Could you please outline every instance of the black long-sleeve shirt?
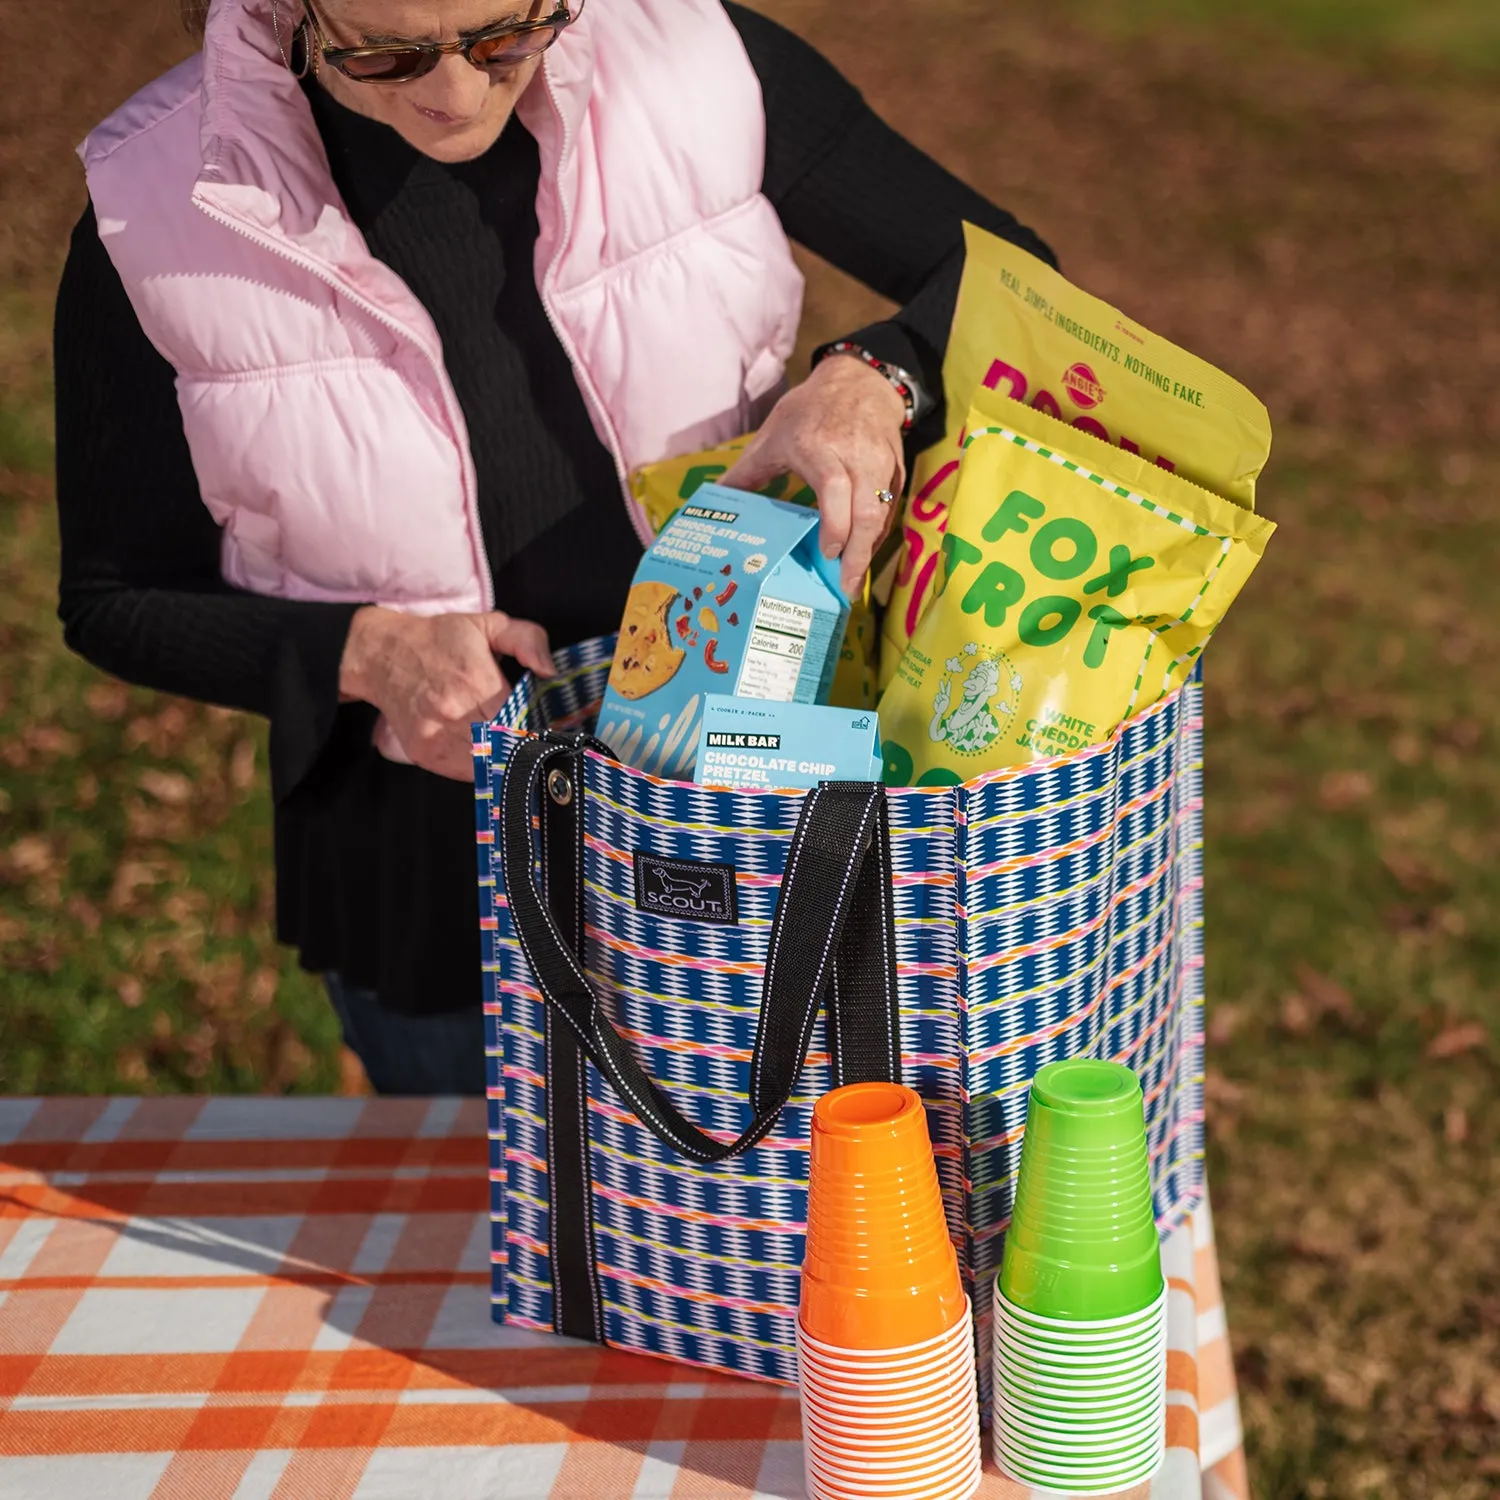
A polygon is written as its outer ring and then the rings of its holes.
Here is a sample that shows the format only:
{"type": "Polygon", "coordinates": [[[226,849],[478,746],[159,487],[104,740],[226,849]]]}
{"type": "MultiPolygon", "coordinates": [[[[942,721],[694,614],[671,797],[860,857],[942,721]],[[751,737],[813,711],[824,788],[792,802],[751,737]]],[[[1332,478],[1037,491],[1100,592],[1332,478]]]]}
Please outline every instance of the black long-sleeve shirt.
{"type": "MultiPolygon", "coordinates": [[[[171,368],[144,336],[88,210],[74,232],[56,309],[57,484],[62,540],[60,611],[69,645],[100,667],[135,683],[268,716],[275,804],[278,932],[312,971],[336,969],[398,1011],[434,1013],[479,1002],[471,791],[466,785],[386,761],[370,748],[373,708],[339,703],[338,670],[355,605],[285,601],[231,589],[220,576],[220,531],[202,502],[181,423],[171,368]]],[[[557,646],[615,629],[641,548],[622,504],[613,461],[596,436],[566,356],[544,312],[532,273],[539,164],[536,142],[515,119],[481,159],[448,166],[423,157],[386,126],[346,110],[313,83],[307,89],[335,181],[370,250],[399,274],[432,315],[471,438],[481,522],[498,608],[541,623],[557,646]]],[[[825,58],[777,24],[736,4],[726,5],[762,84],[768,127],[763,189],[791,237],[902,306],[891,319],[850,335],[941,393],[941,362],[962,269],[962,221],[970,220],[1052,259],[1035,236],[891,131],[825,58]]]]}

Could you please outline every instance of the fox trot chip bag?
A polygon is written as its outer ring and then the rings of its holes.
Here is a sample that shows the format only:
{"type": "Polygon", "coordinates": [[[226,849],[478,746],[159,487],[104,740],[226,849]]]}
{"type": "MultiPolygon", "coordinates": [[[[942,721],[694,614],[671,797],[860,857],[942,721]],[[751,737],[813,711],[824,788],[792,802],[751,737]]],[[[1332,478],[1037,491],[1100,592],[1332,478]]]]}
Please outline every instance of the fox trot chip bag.
{"type": "Polygon", "coordinates": [[[1264,552],[1272,523],[1157,466],[983,388],[969,411],[965,448],[947,516],[935,593],[880,702],[888,784],[955,785],[1004,766],[1071,753],[1108,737],[1117,724],[1184,684],[1208,639],[1264,552]]]}

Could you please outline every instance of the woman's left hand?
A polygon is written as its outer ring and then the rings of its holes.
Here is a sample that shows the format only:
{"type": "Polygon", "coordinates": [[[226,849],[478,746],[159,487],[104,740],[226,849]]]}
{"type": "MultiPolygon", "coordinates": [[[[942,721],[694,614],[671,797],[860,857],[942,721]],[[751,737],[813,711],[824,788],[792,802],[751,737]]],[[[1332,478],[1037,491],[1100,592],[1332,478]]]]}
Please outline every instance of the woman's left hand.
{"type": "Polygon", "coordinates": [[[755,491],[782,473],[795,473],[815,490],[821,515],[820,544],[825,557],[842,557],[842,585],[847,596],[855,598],[874,554],[894,520],[898,505],[881,501],[882,490],[899,497],[906,486],[902,436],[906,404],[885,377],[850,355],[829,355],[818,364],[806,381],[783,397],[735,465],[719,481],[729,486],[755,491]]]}

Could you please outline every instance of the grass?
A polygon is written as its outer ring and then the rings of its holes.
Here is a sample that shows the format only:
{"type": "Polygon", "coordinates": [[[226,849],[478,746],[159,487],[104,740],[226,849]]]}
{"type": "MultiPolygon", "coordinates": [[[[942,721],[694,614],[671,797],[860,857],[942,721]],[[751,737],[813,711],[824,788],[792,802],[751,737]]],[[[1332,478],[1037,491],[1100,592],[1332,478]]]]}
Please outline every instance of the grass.
{"type": "MultiPolygon", "coordinates": [[[[833,56],[922,143],[1050,234],[1074,277],[1243,376],[1270,404],[1279,432],[1262,506],[1281,526],[1264,565],[1208,653],[1208,1092],[1215,1212],[1258,1500],[1493,1500],[1500,1492],[1500,926],[1500,617],[1494,580],[1500,485],[1500,209],[1492,169],[1500,132],[1484,69],[1499,62],[1500,10],[1473,3],[1157,0],[1090,6],[1086,28],[1019,1],[995,27],[993,0],[952,0],[927,50],[892,60],[906,10],[898,0],[871,0],[861,28],[824,0],[767,0],[833,56]],[[996,135],[991,110],[947,101],[991,98],[997,78],[1025,132],[996,135]]],[[[43,291],[0,295],[0,612],[0,1090],[333,1089],[341,1079],[333,1024],[318,989],[270,939],[269,808],[258,724],[110,684],[65,653],[57,628],[43,291]]],[[[871,299],[810,261],[807,340],[863,321],[871,299]]]]}
{"type": "Polygon", "coordinates": [[[32,436],[24,423],[8,422],[0,431],[0,454],[11,469],[0,489],[0,630],[7,666],[0,708],[0,947],[4,995],[0,1016],[0,1092],[333,1091],[340,1083],[337,1028],[321,992],[273,944],[269,817],[263,777],[266,738],[262,727],[233,714],[169,700],[107,681],[62,649],[55,617],[56,523],[43,486],[13,466],[32,436]]]}
{"type": "Polygon", "coordinates": [[[1402,64],[1423,69],[1437,65],[1468,73],[1500,67],[1500,10],[1488,0],[1127,0],[1085,0],[1084,10],[1093,22],[1128,32],[1158,31],[1164,27],[1187,27],[1216,36],[1234,46],[1269,45],[1281,51],[1290,43],[1325,55],[1402,64]]]}
{"type": "Polygon", "coordinates": [[[1208,740],[1206,887],[1209,905],[1209,1109],[1227,1288],[1260,1496],[1282,1500],[1311,1496],[1487,1496],[1495,1493],[1500,1394],[1500,1283],[1492,1251],[1500,1236],[1495,1160],[1500,1131],[1493,1039],[1497,1030],[1497,822],[1495,629],[1488,616],[1492,508],[1482,479],[1446,480],[1436,463],[1283,466],[1276,507],[1292,517],[1277,540],[1276,577],[1216,644],[1208,740]]]}

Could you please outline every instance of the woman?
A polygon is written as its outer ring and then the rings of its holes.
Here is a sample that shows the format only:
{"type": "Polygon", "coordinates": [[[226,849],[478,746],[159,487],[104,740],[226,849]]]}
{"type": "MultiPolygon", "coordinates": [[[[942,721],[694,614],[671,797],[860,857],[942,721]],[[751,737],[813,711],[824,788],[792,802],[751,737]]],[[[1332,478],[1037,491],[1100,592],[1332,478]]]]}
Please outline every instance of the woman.
{"type": "Polygon", "coordinates": [[[818,493],[822,544],[853,590],[890,522],[908,446],[932,431],[967,219],[1048,256],[1034,236],[892,133],[820,55],[763,16],[714,0],[369,0],[212,0],[201,53],[151,84],[101,125],[81,147],[92,201],[75,232],[56,307],[56,363],[62,619],[72,648],[123,679],[270,717],[280,937],[326,980],[347,1040],[380,1092],[482,1092],[484,1076],[474,899],[469,724],[496,711],[519,669],[551,670],[550,648],[614,630],[648,530],[623,481],[639,465],[760,430],[727,482],[751,486],[793,469],[818,493]],[[897,315],[823,350],[808,381],[783,395],[803,291],[788,235],[902,305],[897,315]]]}

